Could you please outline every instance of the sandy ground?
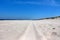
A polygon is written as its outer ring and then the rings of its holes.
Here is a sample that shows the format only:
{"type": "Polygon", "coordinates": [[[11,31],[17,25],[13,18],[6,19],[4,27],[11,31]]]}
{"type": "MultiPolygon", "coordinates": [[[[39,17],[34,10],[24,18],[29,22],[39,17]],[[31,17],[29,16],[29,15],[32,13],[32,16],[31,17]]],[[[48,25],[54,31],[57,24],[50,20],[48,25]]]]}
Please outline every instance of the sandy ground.
{"type": "Polygon", "coordinates": [[[0,40],[60,40],[60,19],[47,19],[49,20],[45,19],[47,20],[6,20],[0,21],[0,40]]]}

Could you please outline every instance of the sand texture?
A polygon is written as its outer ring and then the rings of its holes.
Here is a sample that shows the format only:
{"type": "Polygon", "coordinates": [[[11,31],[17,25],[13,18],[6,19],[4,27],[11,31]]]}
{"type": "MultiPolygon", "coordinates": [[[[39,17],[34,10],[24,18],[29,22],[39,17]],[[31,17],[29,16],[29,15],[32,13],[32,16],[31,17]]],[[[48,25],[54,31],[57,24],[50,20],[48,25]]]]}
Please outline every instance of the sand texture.
{"type": "Polygon", "coordinates": [[[60,19],[47,19],[49,20],[45,19],[47,20],[1,20],[0,23],[0,40],[60,40],[60,19]]]}

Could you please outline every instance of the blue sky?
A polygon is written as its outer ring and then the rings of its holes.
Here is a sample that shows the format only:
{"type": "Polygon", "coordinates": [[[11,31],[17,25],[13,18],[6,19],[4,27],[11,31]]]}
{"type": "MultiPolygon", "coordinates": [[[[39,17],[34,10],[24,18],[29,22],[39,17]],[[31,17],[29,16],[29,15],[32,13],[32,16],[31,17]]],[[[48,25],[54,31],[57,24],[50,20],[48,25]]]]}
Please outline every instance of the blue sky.
{"type": "Polygon", "coordinates": [[[48,17],[55,16],[60,16],[60,0],[0,0],[0,19],[3,18],[3,19],[8,18],[9,19],[10,18],[14,19],[12,18],[21,19],[19,18],[24,19],[26,19],[24,18],[29,19],[36,19],[48,17]]]}

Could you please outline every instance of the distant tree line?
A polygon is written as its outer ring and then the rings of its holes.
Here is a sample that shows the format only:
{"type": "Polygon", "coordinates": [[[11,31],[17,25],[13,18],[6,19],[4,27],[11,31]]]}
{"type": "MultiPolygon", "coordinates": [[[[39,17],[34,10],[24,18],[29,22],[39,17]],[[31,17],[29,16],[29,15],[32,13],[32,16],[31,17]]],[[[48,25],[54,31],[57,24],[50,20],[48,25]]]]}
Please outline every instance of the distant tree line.
{"type": "Polygon", "coordinates": [[[49,19],[55,19],[60,18],[60,16],[55,16],[57,17],[53,17],[43,18],[37,20],[49,19]]]}

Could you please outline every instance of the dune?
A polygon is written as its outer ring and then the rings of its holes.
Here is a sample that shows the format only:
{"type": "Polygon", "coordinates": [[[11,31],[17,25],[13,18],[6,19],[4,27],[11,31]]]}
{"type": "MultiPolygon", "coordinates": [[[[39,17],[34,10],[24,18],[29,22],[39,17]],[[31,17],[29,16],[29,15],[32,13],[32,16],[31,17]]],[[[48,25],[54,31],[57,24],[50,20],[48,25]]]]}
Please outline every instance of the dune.
{"type": "Polygon", "coordinates": [[[36,20],[0,20],[0,40],[60,40],[60,18],[56,18],[58,19],[50,19],[36,20]]]}

